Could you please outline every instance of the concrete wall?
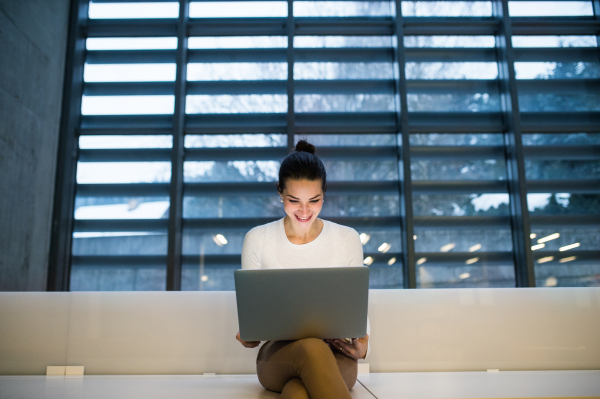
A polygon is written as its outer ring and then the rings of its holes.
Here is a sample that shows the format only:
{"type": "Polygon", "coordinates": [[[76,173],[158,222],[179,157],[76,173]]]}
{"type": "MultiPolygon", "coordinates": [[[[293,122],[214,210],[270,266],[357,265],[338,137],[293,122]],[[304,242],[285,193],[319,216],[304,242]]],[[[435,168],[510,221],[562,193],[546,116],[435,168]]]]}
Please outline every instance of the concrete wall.
{"type": "Polygon", "coordinates": [[[46,286],[55,174],[68,28],[69,0],[0,0],[0,290],[45,290],[46,286]]]}

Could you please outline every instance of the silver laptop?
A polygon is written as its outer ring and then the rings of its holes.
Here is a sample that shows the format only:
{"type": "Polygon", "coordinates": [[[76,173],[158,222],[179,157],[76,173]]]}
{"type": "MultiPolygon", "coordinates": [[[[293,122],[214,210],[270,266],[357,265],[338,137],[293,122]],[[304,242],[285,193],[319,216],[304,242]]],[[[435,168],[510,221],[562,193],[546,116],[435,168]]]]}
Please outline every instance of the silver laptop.
{"type": "Polygon", "coordinates": [[[294,340],[311,337],[318,338],[358,338],[366,336],[367,326],[369,267],[329,267],[325,268],[236,270],[234,275],[235,279],[237,305],[240,336],[243,341],[294,340]]]}

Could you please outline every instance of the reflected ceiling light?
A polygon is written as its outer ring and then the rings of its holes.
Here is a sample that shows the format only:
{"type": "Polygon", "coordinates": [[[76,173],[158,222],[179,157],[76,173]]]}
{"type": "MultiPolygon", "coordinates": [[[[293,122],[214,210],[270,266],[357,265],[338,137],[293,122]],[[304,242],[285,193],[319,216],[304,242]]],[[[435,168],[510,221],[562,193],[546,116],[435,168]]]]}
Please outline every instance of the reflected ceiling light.
{"type": "Polygon", "coordinates": [[[530,233],[530,238],[533,239],[537,237],[538,236],[534,233],[532,233],[531,235],[530,233]]]}
{"type": "Polygon", "coordinates": [[[559,233],[555,233],[548,236],[542,238],[538,240],[538,244],[541,243],[542,243],[556,239],[560,237],[560,235],[559,233]]]}
{"type": "Polygon", "coordinates": [[[228,242],[226,238],[221,234],[217,234],[213,236],[213,240],[218,246],[222,246],[227,244],[228,242]]]}
{"type": "Polygon", "coordinates": [[[557,281],[556,277],[551,276],[546,279],[545,284],[546,287],[554,287],[557,285],[557,281]]]}
{"type": "Polygon", "coordinates": [[[363,263],[368,266],[372,264],[373,262],[373,258],[369,256],[364,259],[363,263]]]}
{"type": "Polygon", "coordinates": [[[209,279],[210,278],[206,275],[202,275],[204,276],[201,276],[201,281],[204,282],[208,281],[209,279]]]}
{"type": "Polygon", "coordinates": [[[466,279],[470,277],[470,273],[463,273],[459,275],[459,278],[464,279],[466,279]]]}
{"type": "Polygon", "coordinates": [[[425,257],[421,258],[416,262],[417,265],[421,265],[425,263],[427,260],[427,258],[423,258],[425,257]]]}
{"type": "Polygon", "coordinates": [[[391,247],[392,246],[388,243],[383,243],[380,247],[379,245],[378,251],[385,253],[388,252],[391,247]]]}
{"type": "Polygon", "coordinates": [[[566,251],[571,249],[576,248],[580,246],[580,243],[575,243],[573,244],[572,244],[559,248],[559,251],[566,251]]]}
{"type": "Polygon", "coordinates": [[[413,240],[416,240],[417,239],[417,235],[413,235],[413,240]]]}
{"type": "Polygon", "coordinates": [[[576,260],[577,257],[575,256],[570,256],[572,257],[568,257],[560,259],[559,263],[564,263],[576,260]]]}
{"type": "Polygon", "coordinates": [[[531,247],[532,251],[534,251],[545,247],[545,244],[538,244],[536,245],[535,245],[531,247]]]}
{"type": "Polygon", "coordinates": [[[477,257],[469,259],[465,262],[468,265],[475,263],[479,261],[479,258],[477,257]]]}
{"type": "Polygon", "coordinates": [[[482,245],[481,244],[478,244],[474,245],[469,248],[469,252],[474,252],[482,248],[482,245]]]}
{"type": "Polygon", "coordinates": [[[447,252],[451,250],[455,247],[455,245],[454,243],[450,243],[441,247],[440,250],[442,252],[447,252]]]}
{"type": "Polygon", "coordinates": [[[545,257],[538,259],[538,263],[540,264],[548,262],[554,260],[554,257],[552,256],[547,256],[549,257],[545,257]]]}
{"type": "Polygon", "coordinates": [[[359,237],[360,237],[361,244],[364,245],[370,240],[370,235],[369,235],[365,233],[361,233],[359,237]]]}
{"type": "Polygon", "coordinates": [[[395,257],[391,258],[387,263],[389,263],[387,264],[391,266],[392,265],[396,262],[396,258],[395,257]]]}

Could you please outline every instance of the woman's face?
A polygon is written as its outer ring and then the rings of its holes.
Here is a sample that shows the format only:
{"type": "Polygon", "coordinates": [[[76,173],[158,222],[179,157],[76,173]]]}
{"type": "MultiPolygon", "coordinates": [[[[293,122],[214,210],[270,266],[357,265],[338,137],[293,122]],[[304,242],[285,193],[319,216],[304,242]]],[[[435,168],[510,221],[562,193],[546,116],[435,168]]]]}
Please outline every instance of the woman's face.
{"type": "Polygon", "coordinates": [[[284,206],[284,210],[290,219],[293,225],[301,229],[307,229],[311,227],[322,209],[324,192],[323,193],[321,180],[309,181],[311,180],[288,180],[285,185],[285,188],[281,194],[284,206]]]}

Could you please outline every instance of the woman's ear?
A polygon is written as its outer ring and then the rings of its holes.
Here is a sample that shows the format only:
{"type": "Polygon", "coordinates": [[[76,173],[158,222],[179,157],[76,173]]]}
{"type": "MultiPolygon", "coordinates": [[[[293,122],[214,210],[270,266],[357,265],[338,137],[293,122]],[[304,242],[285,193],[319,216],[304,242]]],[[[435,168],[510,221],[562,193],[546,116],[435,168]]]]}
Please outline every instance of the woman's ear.
{"type": "Polygon", "coordinates": [[[279,184],[280,183],[276,183],[277,190],[280,195],[282,194],[282,190],[279,184]]]}

